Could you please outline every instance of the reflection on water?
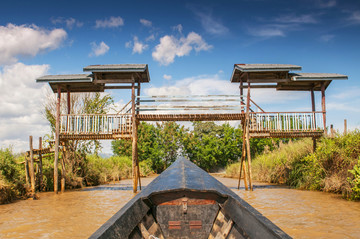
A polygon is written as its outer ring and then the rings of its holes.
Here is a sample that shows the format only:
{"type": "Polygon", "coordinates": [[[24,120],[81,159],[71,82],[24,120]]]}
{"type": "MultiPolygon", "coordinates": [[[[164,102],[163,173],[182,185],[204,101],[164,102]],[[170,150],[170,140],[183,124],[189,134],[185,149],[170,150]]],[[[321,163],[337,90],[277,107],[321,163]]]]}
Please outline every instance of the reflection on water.
{"type": "MultiPolygon", "coordinates": [[[[124,180],[119,183],[94,187],[76,191],[70,191],[63,194],[45,193],[40,193],[40,200],[28,200],[6,205],[0,205],[0,238],[87,238],[100,226],[114,214],[134,196],[132,192],[132,180],[124,180]]],[[[271,185],[256,183],[253,192],[237,190],[237,179],[217,178],[285,231],[295,238],[360,238],[360,203],[348,202],[335,195],[318,192],[302,191],[271,185]]],[[[148,184],[153,178],[142,179],[142,185],[148,184]]]]}

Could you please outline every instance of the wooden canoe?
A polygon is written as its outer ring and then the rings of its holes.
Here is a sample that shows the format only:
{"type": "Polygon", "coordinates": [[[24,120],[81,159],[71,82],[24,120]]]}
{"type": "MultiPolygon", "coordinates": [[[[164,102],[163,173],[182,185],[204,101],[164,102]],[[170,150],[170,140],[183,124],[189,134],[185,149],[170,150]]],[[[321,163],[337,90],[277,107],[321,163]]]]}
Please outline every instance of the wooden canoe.
{"type": "Polygon", "coordinates": [[[178,239],[195,238],[213,239],[222,238],[240,238],[292,238],[283,231],[228,188],[207,173],[185,158],[179,158],[166,170],[155,179],[94,233],[90,238],[129,238],[133,239],[142,238],[150,239],[163,238],[174,238],[178,239]]]}

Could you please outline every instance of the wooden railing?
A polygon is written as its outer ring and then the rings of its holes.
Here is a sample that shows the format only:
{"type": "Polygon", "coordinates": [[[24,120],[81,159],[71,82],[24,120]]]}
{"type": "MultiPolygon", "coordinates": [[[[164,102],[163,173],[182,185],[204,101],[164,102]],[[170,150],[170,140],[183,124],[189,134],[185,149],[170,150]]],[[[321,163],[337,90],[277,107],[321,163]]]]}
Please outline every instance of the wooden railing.
{"type": "Polygon", "coordinates": [[[323,112],[260,112],[258,113],[252,112],[249,114],[250,124],[250,131],[264,132],[265,131],[281,132],[294,131],[323,131],[323,112]]]}
{"type": "Polygon", "coordinates": [[[239,95],[179,95],[175,96],[167,95],[163,95],[159,96],[141,96],[137,97],[137,102],[141,103],[136,105],[136,112],[144,112],[148,113],[153,112],[157,114],[170,114],[173,112],[178,114],[185,113],[191,114],[202,113],[216,113],[227,112],[232,111],[237,113],[245,109],[246,105],[241,103],[241,99],[239,95]]]}
{"type": "Polygon", "coordinates": [[[131,114],[85,114],[79,115],[69,114],[67,115],[61,115],[60,130],[60,134],[130,134],[132,130],[131,114]]]}

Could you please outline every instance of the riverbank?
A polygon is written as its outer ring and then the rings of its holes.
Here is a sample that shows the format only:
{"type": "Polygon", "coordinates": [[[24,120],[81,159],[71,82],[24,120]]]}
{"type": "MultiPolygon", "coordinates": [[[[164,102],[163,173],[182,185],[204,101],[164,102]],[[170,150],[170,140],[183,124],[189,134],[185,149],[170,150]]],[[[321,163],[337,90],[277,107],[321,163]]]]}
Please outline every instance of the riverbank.
{"type": "MultiPolygon", "coordinates": [[[[270,152],[266,152],[254,158],[252,164],[253,178],[260,181],[272,183],[278,183],[288,185],[294,188],[301,189],[315,190],[340,194],[345,198],[356,201],[360,199],[360,132],[356,130],[346,135],[338,135],[333,138],[322,138],[318,141],[316,151],[312,154],[312,143],[311,139],[303,139],[289,142],[288,144],[281,145],[276,149],[270,152]]],[[[234,177],[239,176],[239,162],[228,166],[226,172],[227,176],[234,177]]]]}
{"type": "MultiPolygon", "coordinates": [[[[94,154],[90,155],[85,155],[81,158],[74,157],[74,160],[67,160],[65,169],[66,171],[65,178],[66,190],[71,189],[89,186],[94,186],[124,179],[131,178],[132,164],[131,159],[127,157],[113,156],[109,158],[103,158],[97,155],[94,154]]],[[[25,199],[30,196],[29,187],[26,182],[24,163],[24,155],[20,154],[14,154],[10,148],[0,149],[0,204],[4,204],[13,202],[19,199],[25,199]]],[[[53,191],[53,157],[47,157],[43,159],[42,183],[40,186],[40,174],[36,172],[36,191],[53,191]]],[[[150,166],[145,162],[140,162],[140,175],[146,176],[152,173],[150,166]]],[[[63,173],[59,170],[59,176],[63,173]]]]}

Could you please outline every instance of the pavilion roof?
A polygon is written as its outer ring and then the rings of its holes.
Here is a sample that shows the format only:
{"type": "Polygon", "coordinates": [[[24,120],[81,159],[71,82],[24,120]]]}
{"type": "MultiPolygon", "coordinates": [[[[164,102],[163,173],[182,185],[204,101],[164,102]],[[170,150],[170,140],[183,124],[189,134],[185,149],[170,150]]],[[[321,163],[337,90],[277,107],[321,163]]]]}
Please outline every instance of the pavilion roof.
{"type": "MultiPolygon", "coordinates": [[[[311,90],[320,91],[323,84],[326,89],[332,80],[346,80],[348,76],[334,73],[293,73],[289,71],[297,71],[301,70],[301,67],[296,65],[276,64],[235,64],[234,67],[231,78],[231,82],[237,82],[250,83],[250,88],[275,88],[279,90],[306,91],[311,90]]],[[[246,88],[247,84],[242,87],[246,88]]]]}
{"type": "Polygon", "coordinates": [[[62,92],[102,92],[106,89],[128,89],[132,87],[129,84],[138,82],[145,83],[150,81],[149,73],[147,64],[114,64],[112,65],[91,65],[84,68],[83,71],[91,71],[91,74],[77,74],[55,75],[48,75],[40,77],[35,81],[39,83],[47,82],[55,94],[59,85],[62,92]],[[121,84],[121,86],[114,86],[114,84],[121,84]],[[107,86],[107,84],[111,84],[113,86],[107,86]]]}

